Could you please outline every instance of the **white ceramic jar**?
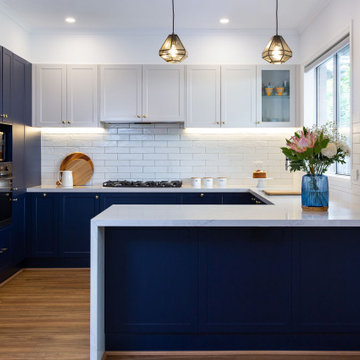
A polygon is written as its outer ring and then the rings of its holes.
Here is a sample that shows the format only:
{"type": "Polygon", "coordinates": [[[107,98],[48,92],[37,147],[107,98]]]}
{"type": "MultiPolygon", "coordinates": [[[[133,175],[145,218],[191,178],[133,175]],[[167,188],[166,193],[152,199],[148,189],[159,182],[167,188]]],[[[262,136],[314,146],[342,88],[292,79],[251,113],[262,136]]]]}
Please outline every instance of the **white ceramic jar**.
{"type": "Polygon", "coordinates": [[[225,177],[217,177],[216,180],[216,186],[219,188],[226,188],[227,186],[227,178],[225,177]]]}
{"type": "Polygon", "coordinates": [[[214,179],[211,177],[204,177],[203,180],[203,187],[206,188],[213,188],[214,183],[214,179]]]}
{"type": "Polygon", "coordinates": [[[194,188],[201,188],[201,178],[199,177],[192,177],[191,180],[191,186],[194,188]]]}

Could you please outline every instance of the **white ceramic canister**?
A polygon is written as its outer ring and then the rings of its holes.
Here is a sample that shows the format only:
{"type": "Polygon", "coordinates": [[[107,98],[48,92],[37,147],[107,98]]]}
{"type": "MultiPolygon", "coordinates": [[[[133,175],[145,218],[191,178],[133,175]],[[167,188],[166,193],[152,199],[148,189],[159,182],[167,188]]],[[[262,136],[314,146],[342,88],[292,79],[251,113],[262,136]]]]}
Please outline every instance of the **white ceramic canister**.
{"type": "Polygon", "coordinates": [[[60,171],[60,172],[62,175],[59,180],[59,182],[63,188],[72,188],[73,186],[73,176],[72,171],[68,170],[64,170],[66,171],[60,171]]]}
{"type": "Polygon", "coordinates": [[[201,180],[203,180],[203,187],[206,188],[213,188],[214,180],[212,177],[205,177],[201,180]]]}
{"type": "Polygon", "coordinates": [[[227,178],[225,177],[217,177],[216,180],[216,186],[219,188],[226,188],[227,186],[227,178]]]}
{"type": "Polygon", "coordinates": [[[194,188],[201,188],[201,178],[199,177],[192,177],[191,180],[191,186],[194,188]]]}

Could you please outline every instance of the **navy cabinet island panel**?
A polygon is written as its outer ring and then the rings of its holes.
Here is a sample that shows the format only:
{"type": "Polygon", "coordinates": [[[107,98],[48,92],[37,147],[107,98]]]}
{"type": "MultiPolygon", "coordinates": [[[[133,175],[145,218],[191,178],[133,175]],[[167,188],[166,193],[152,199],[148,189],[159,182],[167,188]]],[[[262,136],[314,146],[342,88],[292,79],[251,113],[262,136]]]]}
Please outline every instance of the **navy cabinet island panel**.
{"type": "Polygon", "coordinates": [[[197,240],[189,229],[145,229],[137,228],[134,235],[134,229],[121,231],[120,235],[123,240],[119,241],[117,232],[110,231],[106,243],[106,275],[106,288],[114,290],[105,295],[106,308],[109,312],[106,318],[106,331],[110,333],[128,332],[133,333],[146,333],[153,332],[170,333],[193,332],[197,330],[197,290],[198,282],[197,275],[198,269],[197,240]]]}
{"type": "Polygon", "coordinates": [[[110,227],[105,229],[105,338],[107,351],[139,350],[360,350],[360,313],[359,309],[360,297],[360,243],[357,239],[358,228],[210,228],[126,228],[110,227]]]}

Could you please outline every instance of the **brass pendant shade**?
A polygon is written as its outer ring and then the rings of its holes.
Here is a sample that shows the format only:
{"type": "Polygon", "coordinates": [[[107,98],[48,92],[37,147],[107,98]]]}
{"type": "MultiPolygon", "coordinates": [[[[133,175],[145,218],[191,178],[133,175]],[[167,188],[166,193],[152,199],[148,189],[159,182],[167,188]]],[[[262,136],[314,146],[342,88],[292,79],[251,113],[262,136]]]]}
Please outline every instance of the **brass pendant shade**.
{"type": "Polygon", "coordinates": [[[292,52],[291,50],[282,36],[278,34],[278,0],[276,0],[276,34],[272,37],[262,53],[262,58],[266,61],[272,64],[282,64],[289,60],[292,56],[292,52]]]}
{"type": "Polygon", "coordinates": [[[168,35],[168,36],[159,51],[159,56],[163,58],[166,62],[173,63],[177,63],[181,62],[187,58],[187,52],[178,35],[174,33],[175,21],[174,0],[172,0],[172,34],[168,35]]]}
{"type": "Polygon", "coordinates": [[[166,39],[159,51],[159,56],[163,58],[166,62],[173,63],[177,63],[183,61],[187,56],[187,52],[180,39],[177,34],[170,34],[166,39]]]}
{"type": "Polygon", "coordinates": [[[283,37],[279,35],[274,35],[270,40],[262,54],[262,58],[268,62],[272,64],[280,64],[284,63],[289,60],[292,56],[292,52],[283,37]]]}

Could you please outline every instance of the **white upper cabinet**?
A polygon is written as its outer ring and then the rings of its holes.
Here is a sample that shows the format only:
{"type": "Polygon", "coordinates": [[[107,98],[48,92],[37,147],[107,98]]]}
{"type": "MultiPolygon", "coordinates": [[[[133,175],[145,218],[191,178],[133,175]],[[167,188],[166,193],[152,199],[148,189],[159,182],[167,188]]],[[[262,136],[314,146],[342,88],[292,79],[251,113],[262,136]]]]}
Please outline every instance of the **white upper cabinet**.
{"type": "Polygon", "coordinates": [[[97,65],[67,65],[67,124],[75,127],[90,126],[94,127],[98,124],[97,101],[97,65]]]}
{"type": "Polygon", "coordinates": [[[66,126],[66,65],[38,65],[34,67],[35,75],[35,117],[34,126],[49,126],[51,127],[66,126]]]}
{"type": "Polygon", "coordinates": [[[184,66],[180,65],[144,65],[143,70],[143,109],[142,113],[143,121],[156,122],[183,122],[185,119],[184,90],[184,66]]]}
{"type": "Polygon", "coordinates": [[[220,123],[220,66],[208,65],[199,65],[195,66],[187,66],[187,114],[186,127],[219,127],[220,123]]]}
{"type": "Polygon", "coordinates": [[[292,65],[270,65],[265,66],[259,66],[257,72],[257,126],[262,127],[291,127],[296,126],[296,85],[296,66],[292,65]]]}
{"type": "Polygon", "coordinates": [[[100,104],[101,110],[100,115],[101,121],[110,122],[114,121],[118,122],[141,121],[142,109],[142,65],[105,65],[100,67],[100,104]]]}
{"type": "Polygon", "coordinates": [[[256,127],[256,66],[221,66],[221,127],[234,128],[241,128],[256,127]]]}
{"type": "Polygon", "coordinates": [[[183,122],[185,117],[184,98],[184,66],[180,65],[106,65],[100,67],[101,89],[100,88],[101,108],[101,121],[106,122],[183,122]]]}
{"type": "Polygon", "coordinates": [[[35,114],[34,125],[42,127],[60,127],[64,126],[83,127],[87,126],[92,127],[98,125],[97,116],[97,66],[87,65],[35,65],[35,114]]]}

